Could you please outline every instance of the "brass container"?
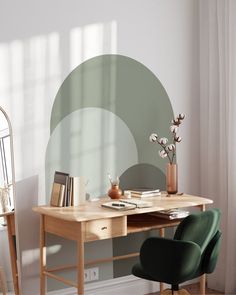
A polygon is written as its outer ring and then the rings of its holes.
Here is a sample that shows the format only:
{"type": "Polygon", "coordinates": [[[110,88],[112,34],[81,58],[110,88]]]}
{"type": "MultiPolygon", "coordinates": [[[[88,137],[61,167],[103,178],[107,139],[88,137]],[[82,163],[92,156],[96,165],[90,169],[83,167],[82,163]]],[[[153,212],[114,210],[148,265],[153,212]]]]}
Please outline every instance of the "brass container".
{"type": "Polygon", "coordinates": [[[168,194],[176,194],[178,191],[178,168],[177,164],[172,164],[168,163],[167,165],[166,176],[166,189],[168,194]]]}
{"type": "Polygon", "coordinates": [[[108,196],[112,199],[117,199],[121,198],[122,194],[122,191],[120,190],[118,185],[112,185],[110,190],[108,192],[108,196]]]}

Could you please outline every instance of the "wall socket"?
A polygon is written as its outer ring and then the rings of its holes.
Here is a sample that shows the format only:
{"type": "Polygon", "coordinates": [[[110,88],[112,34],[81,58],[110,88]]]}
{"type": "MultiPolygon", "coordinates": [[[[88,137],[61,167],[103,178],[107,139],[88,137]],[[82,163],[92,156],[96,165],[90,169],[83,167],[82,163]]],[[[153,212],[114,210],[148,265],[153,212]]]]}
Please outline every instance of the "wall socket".
{"type": "Polygon", "coordinates": [[[90,281],[94,281],[99,279],[99,268],[97,267],[93,267],[95,268],[91,268],[90,271],[90,281]]]}
{"type": "Polygon", "coordinates": [[[94,268],[85,269],[84,272],[84,280],[85,282],[94,281],[99,279],[99,269],[98,267],[94,267],[94,268]]]}
{"type": "Polygon", "coordinates": [[[84,269],[84,282],[89,282],[90,280],[90,269],[84,269]]]}

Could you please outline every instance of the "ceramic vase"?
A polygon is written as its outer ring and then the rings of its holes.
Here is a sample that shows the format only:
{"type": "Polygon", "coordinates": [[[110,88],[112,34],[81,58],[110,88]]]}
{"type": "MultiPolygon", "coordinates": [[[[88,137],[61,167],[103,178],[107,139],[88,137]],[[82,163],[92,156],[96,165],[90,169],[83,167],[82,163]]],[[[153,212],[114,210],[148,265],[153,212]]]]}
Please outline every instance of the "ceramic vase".
{"type": "Polygon", "coordinates": [[[108,192],[108,196],[112,199],[117,199],[121,198],[122,194],[122,191],[120,190],[118,185],[116,184],[117,185],[112,185],[109,191],[108,192]]]}
{"type": "Polygon", "coordinates": [[[166,176],[166,189],[168,194],[176,194],[178,191],[178,168],[177,164],[172,164],[168,163],[167,165],[166,176]]]}

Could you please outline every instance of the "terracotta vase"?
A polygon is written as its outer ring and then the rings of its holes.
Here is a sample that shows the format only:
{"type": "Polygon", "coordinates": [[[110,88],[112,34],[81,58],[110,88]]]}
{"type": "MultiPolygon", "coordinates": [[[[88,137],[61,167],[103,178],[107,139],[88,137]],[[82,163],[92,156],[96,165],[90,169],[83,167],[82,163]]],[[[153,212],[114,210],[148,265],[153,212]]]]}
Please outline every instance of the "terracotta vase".
{"type": "Polygon", "coordinates": [[[168,163],[167,165],[166,176],[166,189],[168,194],[176,194],[178,191],[178,168],[177,164],[172,164],[168,163]]]}
{"type": "Polygon", "coordinates": [[[118,185],[112,185],[109,191],[108,192],[108,196],[112,199],[117,199],[121,198],[122,195],[122,191],[120,190],[118,185]]]}

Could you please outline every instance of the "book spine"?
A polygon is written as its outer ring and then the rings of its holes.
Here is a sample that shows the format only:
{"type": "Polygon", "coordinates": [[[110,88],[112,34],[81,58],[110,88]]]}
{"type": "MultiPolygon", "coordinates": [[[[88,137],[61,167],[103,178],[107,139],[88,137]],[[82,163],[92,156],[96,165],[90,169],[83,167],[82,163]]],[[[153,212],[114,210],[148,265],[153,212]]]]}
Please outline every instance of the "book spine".
{"type": "Polygon", "coordinates": [[[131,194],[133,194],[146,195],[153,194],[153,195],[161,193],[160,190],[148,191],[142,191],[128,190],[131,194]]]}
{"type": "Polygon", "coordinates": [[[69,175],[70,174],[57,171],[55,171],[54,177],[54,181],[52,191],[50,205],[55,206],[63,207],[64,206],[69,206],[70,204],[69,182],[69,175]]]}
{"type": "Polygon", "coordinates": [[[80,177],[73,177],[73,192],[74,206],[78,206],[79,204],[83,204],[85,202],[86,198],[85,186],[86,186],[85,182],[85,178],[82,176],[78,176],[80,177]]]}
{"type": "Polygon", "coordinates": [[[61,207],[63,204],[65,190],[65,186],[63,184],[55,183],[54,181],[52,189],[50,205],[53,206],[57,206],[61,207]]]}
{"type": "Polygon", "coordinates": [[[59,199],[58,206],[61,207],[63,206],[63,204],[65,193],[65,185],[61,185],[59,196],[59,199]]]}

